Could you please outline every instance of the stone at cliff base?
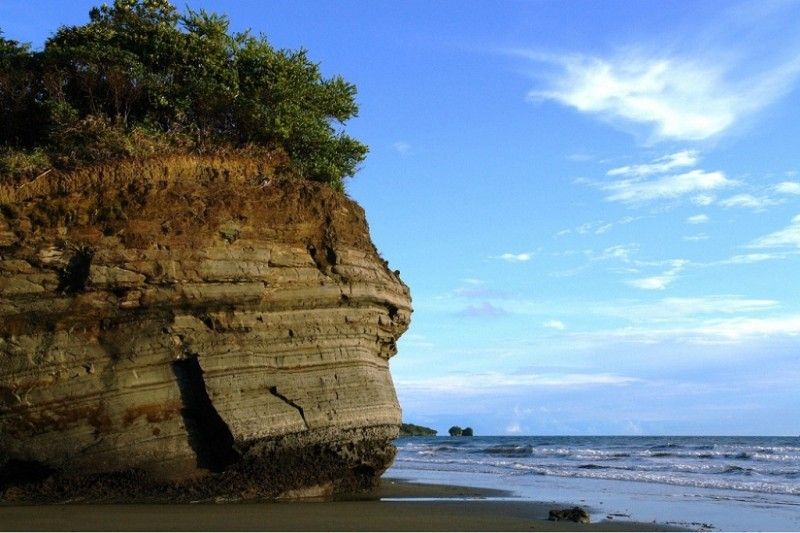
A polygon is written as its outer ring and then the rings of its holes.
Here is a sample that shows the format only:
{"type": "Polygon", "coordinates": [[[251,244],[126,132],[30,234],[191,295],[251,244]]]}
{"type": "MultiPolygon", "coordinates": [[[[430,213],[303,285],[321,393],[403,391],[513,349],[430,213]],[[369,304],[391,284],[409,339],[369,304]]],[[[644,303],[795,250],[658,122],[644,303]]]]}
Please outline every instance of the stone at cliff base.
{"type": "Polygon", "coordinates": [[[187,500],[227,494],[259,498],[370,487],[392,462],[401,414],[387,365],[411,314],[409,291],[372,246],[362,208],[329,187],[308,182],[264,181],[272,170],[263,162],[236,159],[177,157],[165,160],[121,164],[49,177],[28,188],[0,189],[0,464],[0,498],[26,500],[187,500]]]}

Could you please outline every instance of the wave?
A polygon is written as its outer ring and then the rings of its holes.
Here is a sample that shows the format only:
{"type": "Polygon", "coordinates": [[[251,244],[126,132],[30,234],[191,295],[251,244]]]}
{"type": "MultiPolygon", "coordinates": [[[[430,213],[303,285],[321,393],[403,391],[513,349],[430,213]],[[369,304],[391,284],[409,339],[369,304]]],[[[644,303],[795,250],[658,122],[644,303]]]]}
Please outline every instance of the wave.
{"type": "Polygon", "coordinates": [[[431,471],[462,471],[506,475],[526,475],[599,479],[614,481],[630,481],[702,488],[800,496],[800,486],[790,478],[782,477],[786,482],[743,480],[742,476],[751,478],[754,474],[753,470],[730,464],[718,472],[708,472],[708,476],[690,472],[660,472],[642,469],[610,467],[589,463],[570,467],[552,464],[538,465],[515,462],[497,463],[476,461],[470,462],[461,462],[453,460],[434,462],[407,461],[398,458],[394,468],[431,471]]]}
{"type": "Polygon", "coordinates": [[[683,448],[683,446],[673,443],[667,443],[665,444],[657,445],[649,447],[648,449],[651,450],[666,450],[670,449],[683,448]]]}
{"type": "Polygon", "coordinates": [[[725,467],[722,471],[723,474],[732,474],[730,473],[739,474],[744,474],[749,475],[753,473],[754,469],[750,468],[742,467],[735,465],[730,465],[725,467]]]}
{"type": "Polygon", "coordinates": [[[674,446],[670,448],[663,446],[657,451],[652,450],[657,447],[626,451],[610,449],[555,447],[539,447],[529,444],[518,443],[475,446],[452,446],[448,444],[427,445],[413,444],[398,446],[401,452],[409,452],[425,455],[458,456],[464,454],[494,456],[519,457],[527,456],[543,459],[549,458],[587,462],[606,461],[620,461],[631,458],[643,460],[651,459],[666,460],[709,461],[730,460],[764,463],[787,463],[796,464],[800,463],[800,448],[795,454],[790,450],[769,450],[769,453],[738,449],[714,450],[709,446],[693,448],[674,446]]]}
{"type": "Polygon", "coordinates": [[[531,455],[533,452],[533,447],[529,445],[514,445],[510,446],[498,445],[487,448],[483,448],[475,452],[480,453],[484,453],[492,455],[516,456],[523,455],[531,455]]]}

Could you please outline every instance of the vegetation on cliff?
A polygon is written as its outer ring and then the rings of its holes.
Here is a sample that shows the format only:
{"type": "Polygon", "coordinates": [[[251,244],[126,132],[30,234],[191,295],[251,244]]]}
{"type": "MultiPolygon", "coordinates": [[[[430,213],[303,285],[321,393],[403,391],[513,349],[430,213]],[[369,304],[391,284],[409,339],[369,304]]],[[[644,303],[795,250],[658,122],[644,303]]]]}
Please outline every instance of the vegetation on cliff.
{"type": "Polygon", "coordinates": [[[399,436],[435,436],[438,432],[434,429],[423,426],[413,424],[405,423],[400,424],[400,431],[399,436]]]}
{"type": "Polygon", "coordinates": [[[8,182],[34,177],[50,169],[69,169],[113,160],[179,153],[211,153],[241,151],[251,154],[282,154],[282,170],[287,174],[327,183],[341,190],[344,178],[352,176],[367,153],[367,147],[340,130],[342,125],[359,112],[355,101],[356,87],[338,76],[325,78],[304,50],[277,50],[262,36],[254,36],[249,32],[231,33],[226,16],[188,9],[182,15],[166,0],[116,0],[111,4],[92,9],[86,25],[61,27],[46,42],[41,51],[33,51],[28,45],[0,36],[0,180],[8,182]]]}

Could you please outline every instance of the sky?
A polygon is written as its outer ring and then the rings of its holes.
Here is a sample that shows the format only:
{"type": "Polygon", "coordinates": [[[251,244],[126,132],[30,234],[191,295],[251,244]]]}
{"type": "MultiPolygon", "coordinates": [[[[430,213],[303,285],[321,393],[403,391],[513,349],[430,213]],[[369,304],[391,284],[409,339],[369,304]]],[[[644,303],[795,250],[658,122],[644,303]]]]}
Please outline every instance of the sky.
{"type": "MultiPolygon", "coordinates": [[[[235,30],[250,28],[281,48],[306,48],[326,75],[340,74],[357,85],[360,114],[346,125],[347,131],[370,146],[370,154],[346,191],[365,208],[377,248],[411,288],[415,314],[390,366],[406,421],[446,431],[451,425],[471,426],[480,435],[796,435],[800,434],[800,114],[800,2],[709,2],[361,1],[320,2],[195,0],[189,6],[228,14],[235,30]]],[[[40,45],[59,25],[85,23],[92,0],[0,0],[0,25],[6,37],[40,45]]]]}

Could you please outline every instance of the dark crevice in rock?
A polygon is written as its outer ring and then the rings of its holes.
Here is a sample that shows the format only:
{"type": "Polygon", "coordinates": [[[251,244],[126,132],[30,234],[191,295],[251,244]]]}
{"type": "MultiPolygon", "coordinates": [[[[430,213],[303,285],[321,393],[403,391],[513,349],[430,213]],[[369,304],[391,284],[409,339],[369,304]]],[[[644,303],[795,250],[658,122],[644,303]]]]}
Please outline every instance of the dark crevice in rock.
{"type": "Polygon", "coordinates": [[[319,271],[326,275],[332,275],[331,269],[337,265],[339,260],[334,245],[335,239],[332,234],[326,233],[320,243],[307,245],[307,250],[319,271]]]}
{"type": "Polygon", "coordinates": [[[390,320],[394,321],[396,318],[399,310],[397,306],[390,304],[388,307],[388,312],[390,320]]]}
{"type": "Polygon", "coordinates": [[[327,263],[332,266],[336,265],[338,261],[338,257],[332,245],[326,243],[324,247],[325,255],[327,263]]]}
{"type": "Polygon", "coordinates": [[[94,254],[93,250],[86,248],[80,248],[70,259],[66,267],[59,272],[59,283],[57,291],[69,295],[73,295],[85,291],[90,272],[91,262],[94,254]]]}
{"type": "Polygon", "coordinates": [[[206,314],[201,314],[203,315],[198,315],[198,319],[202,321],[207,328],[212,331],[216,331],[216,325],[214,319],[210,315],[206,314]]]}
{"type": "Polygon", "coordinates": [[[289,405],[297,410],[301,417],[307,430],[309,428],[308,423],[305,417],[304,410],[303,408],[285,396],[278,392],[277,386],[273,386],[269,388],[269,392],[274,396],[280,399],[289,405]]]}
{"type": "Polygon", "coordinates": [[[172,369],[177,381],[183,404],[182,415],[187,432],[190,445],[197,455],[197,466],[215,472],[222,472],[241,458],[234,448],[233,435],[213,405],[208,395],[203,377],[203,371],[196,356],[172,362],[172,369]]]}

